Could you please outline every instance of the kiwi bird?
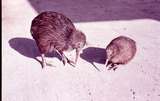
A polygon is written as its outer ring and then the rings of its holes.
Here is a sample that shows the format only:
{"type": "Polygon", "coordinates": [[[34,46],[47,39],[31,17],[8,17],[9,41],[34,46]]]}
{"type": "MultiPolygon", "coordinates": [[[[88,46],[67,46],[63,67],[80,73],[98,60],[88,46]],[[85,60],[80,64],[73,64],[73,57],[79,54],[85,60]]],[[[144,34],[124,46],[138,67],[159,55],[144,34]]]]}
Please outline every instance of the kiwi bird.
{"type": "Polygon", "coordinates": [[[124,36],[120,36],[112,40],[106,48],[106,53],[107,57],[105,65],[106,65],[106,67],[110,65],[109,69],[108,67],[109,71],[111,69],[116,70],[117,68],[116,66],[120,64],[126,64],[135,56],[137,48],[136,50],[136,42],[132,39],[128,37],[124,36]]]}
{"type": "Polygon", "coordinates": [[[45,54],[55,51],[61,56],[63,64],[65,65],[66,62],[74,66],[77,62],[81,49],[85,46],[86,42],[86,37],[84,33],[76,29],[74,25],[71,20],[64,15],[60,13],[56,12],[48,11],[46,11],[41,13],[32,20],[31,27],[30,31],[33,38],[35,40],[39,50],[41,54],[42,62],[41,60],[42,66],[43,67],[45,67],[47,64],[45,58],[45,54]],[[74,62],[70,60],[65,56],[64,51],[69,51],[73,50],[76,49],[76,57],[74,62]]]}

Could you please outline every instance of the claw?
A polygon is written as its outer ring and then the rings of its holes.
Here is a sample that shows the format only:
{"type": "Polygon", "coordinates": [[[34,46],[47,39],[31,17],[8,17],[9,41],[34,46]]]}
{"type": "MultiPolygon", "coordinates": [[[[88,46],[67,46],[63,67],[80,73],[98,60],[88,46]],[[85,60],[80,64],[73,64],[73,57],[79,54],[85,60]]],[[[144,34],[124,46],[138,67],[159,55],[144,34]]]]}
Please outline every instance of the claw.
{"type": "Polygon", "coordinates": [[[67,58],[67,63],[73,66],[74,68],[76,64],[74,64],[76,63],[72,61],[67,58]]]}
{"type": "Polygon", "coordinates": [[[118,67],[114,67],[113,70],[115,71],[117,68],[118,67]]]}
{"type": "Polygon", "coordinates": [[[118,68],[116,66],[118,65],[113,63],[112,63],[110,67],[107,69],[109,70],[113,69],[114,71],[118,68]]]}
{"type": "Polygon", "coordinates": [[[64,59],[62,59],[62,60],[64,67],[66,63],[64,59]]]}
{"type": "Polygon", "coordinates": [[[67,58],[62,51],[58,51],[57,49],[58,54],[62,57],[62,61],[65,66],[66,62],[67,59],[67,63],[73,66],[74,68],[75,66],[75,62],[72,61],[67,58]]]}
{"type": "Polygon", "coordinates": [[[52,67],[57,67],[51,63],[46,63],[46,65],[52,67]]]}

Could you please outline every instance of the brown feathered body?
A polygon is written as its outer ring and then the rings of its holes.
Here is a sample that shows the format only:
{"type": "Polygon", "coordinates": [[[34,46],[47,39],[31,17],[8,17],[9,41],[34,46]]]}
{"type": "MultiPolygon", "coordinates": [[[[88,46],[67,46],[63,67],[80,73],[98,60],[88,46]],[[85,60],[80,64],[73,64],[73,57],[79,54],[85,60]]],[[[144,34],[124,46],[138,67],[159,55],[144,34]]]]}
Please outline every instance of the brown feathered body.
{"type": "Polygon", "coordinates": [[[77,30],[76,29],[71,20],[62,14],[57,12],[48,11],[40,13],[37,17],[36,17],[32,20],[31,29],[31,33],[36,42],[39,49],[41,53],[45,54],[54,51],[52,50],[56,50],[60,52],[61,53],[64,51],[76,49],[81,48],[85,45],[86,41],[86,39],[85,35],[81,32],[77,30]]]}
{"type": "Polygon", "coordinates": [[[114,67],[114,64],[125,64],[129,62],[135,55],[136,51],[136,42],[132,39],[128,37],[124,36],[120,36],[112,40],[106,48],[106,51],[108,59],[108,63],[106,63],[107,65],[112,64],[114,67]]]}

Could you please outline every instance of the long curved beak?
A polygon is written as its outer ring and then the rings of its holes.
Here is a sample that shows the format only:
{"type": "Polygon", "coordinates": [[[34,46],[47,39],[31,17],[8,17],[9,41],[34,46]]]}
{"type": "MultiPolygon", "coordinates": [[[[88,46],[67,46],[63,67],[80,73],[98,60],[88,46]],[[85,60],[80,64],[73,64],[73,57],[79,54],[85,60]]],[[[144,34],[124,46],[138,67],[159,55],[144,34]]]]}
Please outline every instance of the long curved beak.
{"type": "Polygon", "coordinates": [[[108,59],[106,59],[105,65],[107,68],[108,64],[108,59]]]}
{"type": "Polygon", "coordinates": [[[112,63],[108,60],[110,59],[106,59],[105,65],[106,67],[112,63]]]}

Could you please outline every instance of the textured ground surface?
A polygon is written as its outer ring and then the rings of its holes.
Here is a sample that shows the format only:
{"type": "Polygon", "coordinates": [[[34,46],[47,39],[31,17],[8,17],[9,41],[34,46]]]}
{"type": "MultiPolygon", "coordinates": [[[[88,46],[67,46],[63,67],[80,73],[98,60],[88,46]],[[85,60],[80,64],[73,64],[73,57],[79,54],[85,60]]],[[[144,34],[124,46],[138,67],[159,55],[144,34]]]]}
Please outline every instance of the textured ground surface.
{"type": "MultiPolygon", "coordinates": [[[[160,50],[160,5],[160,1],[158,0],[117,0],[74,0],[21,0],[14,0],[14,2],[7,0],[2,0],[2,21],[2,59],[2,101],[160,101],[160,50]],[[76,27],[85,33],[89,44],[83,51],[79,60],[76,68],[74,68],[69,65],[63,66],[61,61],[56,57],[48,57],[46,60],[55,66],[42,69],[40,64],[34,58],[39,55],[37,48],[30,34],[30,26],[31,20],[38,14],[36,13],[44,10],[53,10],[63,12],[75,22],[76,27]],[[137,42],[137,53],[133,60],[128,65],[121,66],[115,71],[108,71],[104,66],[105,53],[104,49],[111,40],[120,35],[129,36],[137,42]],[[93,66],[96,65],[97,69],[93,66]]],[[[73,54],[66,54],[72,59],[74,55],[74,51],[73,54]]]]}

